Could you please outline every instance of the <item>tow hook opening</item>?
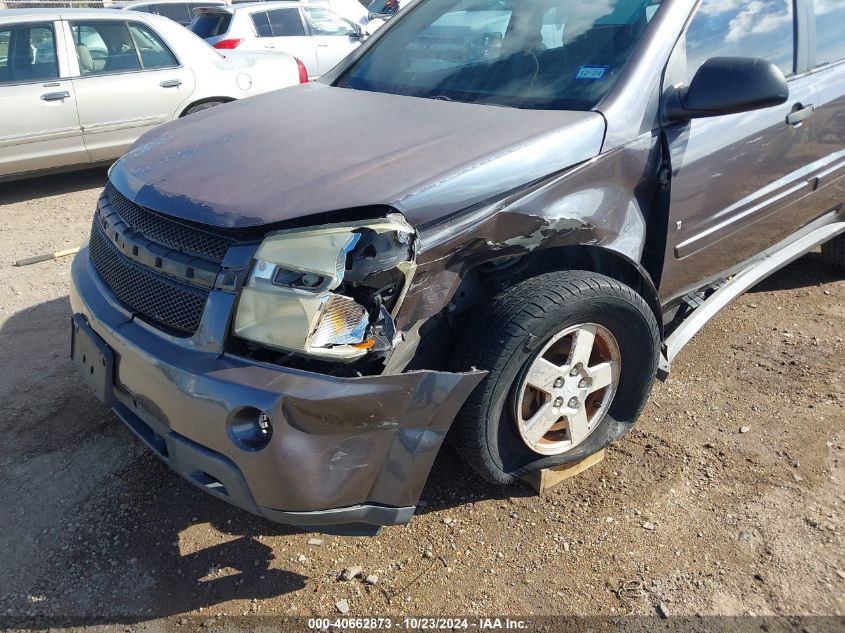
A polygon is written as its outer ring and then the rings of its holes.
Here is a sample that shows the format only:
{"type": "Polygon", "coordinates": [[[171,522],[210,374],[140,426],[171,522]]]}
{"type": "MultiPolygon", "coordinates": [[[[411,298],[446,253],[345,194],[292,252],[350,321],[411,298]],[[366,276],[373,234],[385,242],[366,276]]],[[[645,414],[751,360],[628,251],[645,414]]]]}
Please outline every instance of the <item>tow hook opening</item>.
{"type": "Polygon", "coordinates": [[[269,417],[266,413],[255,407],[242,407],[234,412],[231,416],[227,426],[228,435],[233,443],[240,449],[251,452],[261,450],[269,444],[273,434],[273,428],[269,417]]]}

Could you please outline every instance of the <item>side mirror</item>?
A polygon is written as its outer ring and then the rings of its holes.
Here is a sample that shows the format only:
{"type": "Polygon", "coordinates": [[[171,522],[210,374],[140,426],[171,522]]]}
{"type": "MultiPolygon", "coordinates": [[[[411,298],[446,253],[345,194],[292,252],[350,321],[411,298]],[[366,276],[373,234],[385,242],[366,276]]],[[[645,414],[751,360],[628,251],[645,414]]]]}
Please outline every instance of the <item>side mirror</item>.
{"type": "Polygon", "coordinates": [[[681,87],[668,97],[664,105],[666,117],[670,120],[677,121],[717,116],[761,109],[783,104],[789,98],[789,88],[783,74],[777,66],[764,59],[737,57],[714,57],[706,61],[698,70],[688,86],[681,87]]]}

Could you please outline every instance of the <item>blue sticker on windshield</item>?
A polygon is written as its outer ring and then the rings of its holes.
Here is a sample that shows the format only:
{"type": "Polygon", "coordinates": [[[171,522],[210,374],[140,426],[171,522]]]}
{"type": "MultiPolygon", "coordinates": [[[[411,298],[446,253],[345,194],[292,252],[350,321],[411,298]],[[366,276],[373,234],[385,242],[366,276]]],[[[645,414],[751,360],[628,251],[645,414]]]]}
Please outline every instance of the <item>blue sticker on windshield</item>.
{"type": "Polygon", "coordinates": [[[584,80],[603,80],[609,68],[607,65],[587,65],[580,67],[576,75],[575,79],[584,80]]]}

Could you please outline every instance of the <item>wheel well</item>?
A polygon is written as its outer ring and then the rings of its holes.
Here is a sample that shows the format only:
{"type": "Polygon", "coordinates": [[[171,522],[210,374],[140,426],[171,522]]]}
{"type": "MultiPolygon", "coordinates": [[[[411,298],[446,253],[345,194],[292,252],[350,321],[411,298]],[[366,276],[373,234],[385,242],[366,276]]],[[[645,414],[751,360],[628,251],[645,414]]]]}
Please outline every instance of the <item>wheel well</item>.
{"type": "Polygon", "coordinates": [[[571,270],[580,270],[603,274],[628,286],[643,297],[655,317],[662,340],[663,334],[663,316],[657,292],[647,272],[639,265],[616,252],[593,246],[562,246],[522,254],[496,258],[477,263],[463,273],[462,279],[448,306],[435,316],[420,325],[411,359],[403,366],[405,370],[420,369],[446,370],[451,366],[450,353],[462,332],[471,331],[473,316],[478,308],[506,289],[515,284],[548,272],[571,270]]]}
{"type": "Polygon", "coordinates": [[[226,103],[236,100],[230,97],[209,97],[207,98],[201,99],[193,102],[187,105],[182,111],[179,116],[179,118],[184,117],[189,110],[194,107],[206,103],[213,102],[226,103]]]}
{"type": "Polygon", "coordinates": [[[642,296],[653,312],[662,336],[663,316],[659,298],[654,284],[645,269],[617,252],[598,247],[576,245],[549,248],[521,255],[485,261],[466,272],[453,300],[457,313],[488,300],[509,286],[544,273],[567,270],[584,270],[605,275],[630,287],[642,296]]]}

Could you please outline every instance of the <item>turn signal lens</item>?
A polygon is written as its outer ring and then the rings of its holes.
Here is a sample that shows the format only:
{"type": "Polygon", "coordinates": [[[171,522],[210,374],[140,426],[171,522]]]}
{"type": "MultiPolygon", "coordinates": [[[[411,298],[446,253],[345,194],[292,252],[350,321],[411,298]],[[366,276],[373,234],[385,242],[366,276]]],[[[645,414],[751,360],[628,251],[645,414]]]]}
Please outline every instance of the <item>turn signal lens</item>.
{"type": "Polygon", "coordinates": [[[309,340],[310,344],[315,347],[325,347],[329,345],[336,345],[361,343],[365,335],[369,321],[368,315],[365,309],[352,299],[341,295],[332,294],[324,305],[321,317],[315,330],[309,340]]]}
{"type": "Polygon", "coordinates": [[[226,39],[218,42],[213,45],[214,49],[229,50],[234,49],[242,43],[244,39],[226,39]]]}

